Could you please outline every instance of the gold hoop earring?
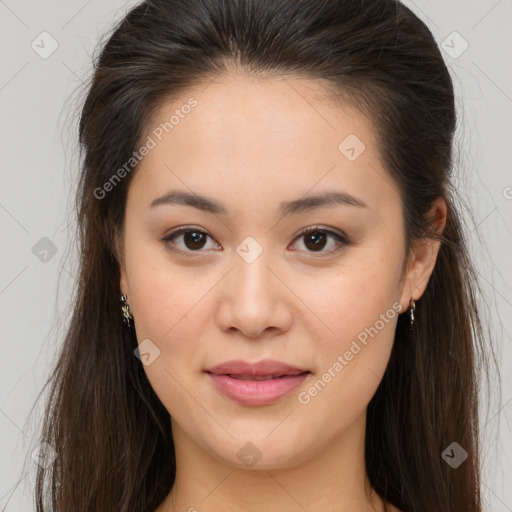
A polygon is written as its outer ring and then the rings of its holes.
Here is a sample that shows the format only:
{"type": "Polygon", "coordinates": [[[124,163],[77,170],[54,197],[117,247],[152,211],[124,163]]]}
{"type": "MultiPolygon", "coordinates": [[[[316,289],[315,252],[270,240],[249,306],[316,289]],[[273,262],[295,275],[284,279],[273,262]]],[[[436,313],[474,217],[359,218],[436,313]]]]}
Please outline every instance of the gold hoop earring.
{"type": "Polygon", "coordinates": [[[416,307],[416,303],[415,299],[411,296],[410,300],[409,309],[410,322],[410,326],[409,328],[411,332],[414,330],[414,320],[415,322],[414,312],[416,307]]]}
{"type": "Polygon", "coordinates": [[[123,294],[122,296],[121,294],[120,300],[122,304],[121,308],[122,312],[122,318],[124,323],[129,327],[131,325],[130,321],[134,318],[133,317],[130,312],[130,308],[128,303],[127,302],[127,296],[123,294]]]}

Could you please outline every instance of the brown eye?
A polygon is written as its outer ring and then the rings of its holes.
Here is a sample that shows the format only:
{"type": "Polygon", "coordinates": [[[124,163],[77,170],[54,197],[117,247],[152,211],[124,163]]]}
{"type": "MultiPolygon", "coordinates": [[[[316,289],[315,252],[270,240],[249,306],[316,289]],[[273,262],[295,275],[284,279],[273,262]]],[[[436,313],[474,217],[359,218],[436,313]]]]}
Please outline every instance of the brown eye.
{"type": "Polygon", "coordinates": [[[212,238],[206,233],[198,229],[188,228],[182,228],[166,236],[162,240],[162,242],[170,244],[170,248],[174,251],[193,252],[200,252],[205,246],[209,238],[212,238]],[[175,242],[181,237],[182,241],[181,244],[175,242]],[[171,246],[176,246],[176,249],[175,249],[171,246]]]}
{"type": "Polygon", "coordinates": [[[323,249],[327,241],[328,237],[324,232],[314,231],[316,232],[311,232],[305,235],[305,246],[309,249],[315,251],[323,249]]]}
{"type": "Polygon", "coordinates": [[[340,234],[336,233],[336,232],[318,227],[312,227],[314,228],[309,228],[301,232],[297,240],[304,239],[304,244],[306,252],[314,252],[326,254],[330,254],[337,251],[342,247],[348,245],[348,239],[340,234]],[[324,250],[325,246],[329,246],[329,239],[335,240],[330,244],[330,248],[324,250]]]}
{"type": "Polygon", "coordinates": [[[183,240],[186,247],[193,250],[200,249],[205,245],[207,235],[205,233],[197,231],[189,231],[184,233],[183,234],[183,240]]]}

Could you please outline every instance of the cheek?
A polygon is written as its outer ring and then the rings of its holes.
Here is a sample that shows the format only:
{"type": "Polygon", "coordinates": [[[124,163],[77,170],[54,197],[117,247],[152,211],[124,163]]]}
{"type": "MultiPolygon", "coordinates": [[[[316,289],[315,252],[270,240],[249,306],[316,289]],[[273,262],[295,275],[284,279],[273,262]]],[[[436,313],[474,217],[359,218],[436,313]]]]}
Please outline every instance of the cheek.
{"type": "Polygon", "coordinates": [[[316,364],[321,380],[327,382],[331,392],[324,395],[325,399],[331,393],[343,396],[343,402],[355,399],[358,404],[363,397],[371,398],[383,375],[392,349],[399,311],[398,283],[400,272],[400,259],[372,259],[371,263],[363,258],[358,265],[354,265],[349,272],[340,272],[318,289],[318,293],[310,293],[305,300],[311,310],[318,313],[320,328],[312,335],[318,340],[315,344],[316,364]]]}
{"type": "Polygon", "coordinates": [[[193,278],[192,274],[187,274],[176,267],[153,266],[148,260],[133,273],[130,284],[135,303],[134,312],[136,333],[139,345],[148,339],[158,347],[158,356],[148,365],[143,367],[153,389],[171,415],[186,423],[187,416],[199,414],[187,391],[192,389],[190,382],[195,370],[199,374],[204,356],[200,349],[206,326],[201,320],[204,316],[205,295],[214,282],[210,284],[207,279],[193,278]]]}
{"type": "MultiPolygon", "coordinates": [[[[132,307],[137,338],[139,345],[148,339],[157,347],[159,354],[150,365],[145,365],[144,369],[158,394],[179,396],[179,383],[186,380],[186,373],[193,369],[200,339],[204,336],[205,327],[200,321],[205,315],[201,313],[207,292],[215,283],[215,276],[204,274],[191,268],[185,269],[171,264],[165,252],[146,244],[135,241],[127,245],[126,262],[131,296],[130,303],[132,307]]],[[[197,366],[201,365],[199,358],[197,366]]]]}
{"type": "Polygon", "coordinates": [[[334,274],[329,278],[315,283],[319,286],[311,287],[308,293],[305,286],[302,295],[306,304],[316,313],[319,320],[323,325],[324,334],[328,333],[327,339],[332,339],[336,345],[336,340],[356,337],[360,332],[374,324],[389,310],[388,316],[395,316],[393,306],[397,302],[399,297],[398,292],[399,266],[393,262],[380,260],[348,271],[342,271],[334,274]]]}
{"type": "Polygon", "coordinates": [[[207,303],[206,297],[208,290],[214,284],[214,280],[200,279],[185,275],[184,273],[147,269],[134,284],[133,293],[136,302],[134,312],[136,332],[139,342],[144,339],[149,338],[160,348],[163,358],[173,365],[180,360],[189,362],[199,341],[203,338],[206,326],[203,320],[207,317],[204,308],[207,303]]]}
{"type": "Polygon", "coordinates": [[[187,322],[187,313],[193,314],[194,307],[199,303],[208,289],[208,275],[196,268],[184,268],[172,263],[166,251],[157,245],[159,242],[145,240],[143,236],[139,238],[132,236],[130,245],[127,242],[127,255],[126,262],[131,294],[131,303],[138,335],[151,338],[160,339],[171,337],[173,332],[187,322]]]}
{"type": "Polygon", "coordinates": [[[323,312],[322,320],[330,329],[329,335],[325,336],[326,328],[321,329],[323,336],[318,335],[314,350],[316,355],[316,375],[310,386],[304,389],[298,397],[298,402],[304,406],[304,411],[312,424],[311,432],[324,428],[324,423],[334,416],[331,427],[334,431],[345,428],[361,414],[375,393],[384,374],[392,348],[399,313],[396,298],[396,285],[391,278],[378,280],[378,274],[368,273],[365,279],[354,276],[340,280],[321,297],[311,309],[323,312]],[[341,416],[335,411],[344,411],[341,416]]]}

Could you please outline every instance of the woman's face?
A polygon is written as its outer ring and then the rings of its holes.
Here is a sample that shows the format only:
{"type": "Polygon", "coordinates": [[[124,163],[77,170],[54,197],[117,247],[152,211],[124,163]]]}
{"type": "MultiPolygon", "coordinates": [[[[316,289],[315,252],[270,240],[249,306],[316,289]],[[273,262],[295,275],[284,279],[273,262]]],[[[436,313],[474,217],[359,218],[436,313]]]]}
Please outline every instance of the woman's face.
{"type": "MultiPolygon", "coordinates": [[[[181,100],[165,105],[153,119],[143,140],[148,148],[128,189],[120,288],[128,297],[147,377],[172,419],[173,431],[217,459],[239,467],[278,468],[304,461],[334,443],[360,437],[367,406],[384,373],[392,347],[399,310],[406,311],[411,294],[417,299],[425,288],[432,265],[427,261],[400,280],[405,254],[403,217],[399,192],[380,160],[372,124],[356,110],[340,107],[324,98],[319,83],[302,79],[265,79],[229,75],[188,91],[181,100]],[[296,375],[261,381],[236,367],[220,369],[216,378],[206,371],[234,359],[251,364],[270,359],[293,367],[296,375]],[[185,227],[189,232],[168,236],[185,227]],[[307,228],[313,228],[312,234],[300,235],[307,228]]],[[[259,368],[268,377],[286,372],[279,366],[259,368]]]]}

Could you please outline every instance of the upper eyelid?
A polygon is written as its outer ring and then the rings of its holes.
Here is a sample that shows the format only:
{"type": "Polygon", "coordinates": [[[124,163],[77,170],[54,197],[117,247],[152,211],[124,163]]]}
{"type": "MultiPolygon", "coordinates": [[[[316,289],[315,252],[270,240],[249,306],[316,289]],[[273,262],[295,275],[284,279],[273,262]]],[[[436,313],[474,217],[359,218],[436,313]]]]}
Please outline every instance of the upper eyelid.
{"type": "MultiPolygon", "coordinates": [[[[316,225],[302,229],[296,234],[294,239],[307,233],[315,230],[322,231],[339,236],[343,238],[347,239],[348,237],[344,232],[335,228],[332,228],[325,226],[316,225]]],[[[168,238],[179,234],[183,234],[189,231],[195,231],[203,233],[213,239],[215,238],[202,228],[191,226],[184,226],[186,227],[179,228],[164,235],[162,239],[168,238]]]]}

